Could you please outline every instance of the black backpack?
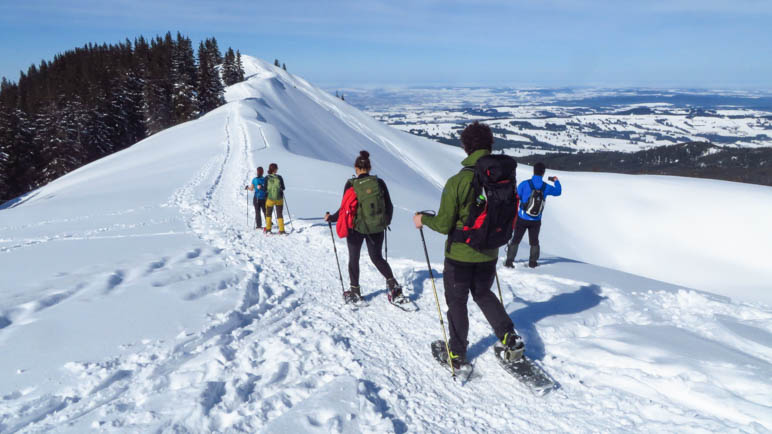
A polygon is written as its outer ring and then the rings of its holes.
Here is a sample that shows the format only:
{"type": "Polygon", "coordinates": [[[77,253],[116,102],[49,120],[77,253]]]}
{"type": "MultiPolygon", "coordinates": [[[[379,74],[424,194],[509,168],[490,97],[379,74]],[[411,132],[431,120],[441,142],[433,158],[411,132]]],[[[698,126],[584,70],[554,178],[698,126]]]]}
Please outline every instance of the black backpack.
{"type": "Polygon", "coordinates": [[[543,183],[541,188],[536,190],[532,180],[528,180],[531,190],[531,194],[528,201],[524,204],[521,204],[521,207],[526,214],[532,217],[539,217],[543,211],[545,204],[545,199],[544,192],[547,186],[546,182],[543,183]]]}
{"type": "Polygon", "coordinates": [[[474,198],[469,205],[469,215],[462,229],[454,229],[450,235],[449,249],[452,242],[462,242],[477,250],[491,249],[500,247],[506,244],[512,236],[517,215],[516,167],[517,163],[513,158],[505,155],[488,155],[480,158],[473,169],[465,167],[461,170],[473,170],[474,174],[472,182],[470,195],[474,198]]]}

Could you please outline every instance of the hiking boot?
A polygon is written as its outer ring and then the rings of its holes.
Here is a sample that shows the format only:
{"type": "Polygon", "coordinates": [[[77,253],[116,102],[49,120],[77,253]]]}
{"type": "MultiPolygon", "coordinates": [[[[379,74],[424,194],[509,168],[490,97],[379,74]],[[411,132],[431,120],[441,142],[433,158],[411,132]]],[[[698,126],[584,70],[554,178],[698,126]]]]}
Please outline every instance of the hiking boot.
{"type": "Polygon", "coordinates": [[[521,337],[514,332],[510,332],[505,334],[501,341],[497,342],[494,346],[494,350],[498,357],[506,361],[512,362],[520,360],[523,356],[524,352],[524,343],[521,337]]]}
{"type": "Polygon", "coordinates": [[[508,268],[514,268],[513,263],[515,259],[519,246],[519,244],[515,244],[512,240],[511,242],[507,244],[506,252],[507,254],[505,264],[508,268]],[[510,263],[510,266],[506,265],[510,263]]]}
{"type": "Polygon", "coordinates": [[[538,266],[537,262],[539,258],[540,254],[540,246],[536,245],[530,247],[529,262],[528,264],[530,268],[534,268],[538,266]]]}
{"type": "Polygon", "coordinates": [[[360,287],[358,286],[351,285],[349,290],[343,292],[344,302],[349,303],[356,302],[361,299],[360,287]]]}
{"type": "Polygon", "coordinates": [[[287,232],[286,232],[282,230],[283,231],[279,231],[278,234],[283,235],[287,235],[287,232]]]}
{"type": "MultiPolygon", "coordinates": [[[[452,362],[454,369],[459,370],[464,366],[469,364],[466,360],[465,355],[457,354],[451,351],[450,354],[452,362]]],[[[448,363],[448,352],[445,350],[438,353],[438,357],[444,362],[442,363],[448,363]]]]}
{"type": "Polygon", "coordinates": [[[398,302],[399,299],[405,299],[402,292],[402,288],[394,278],[392,278],[387,280],[387,284],[389,289],[388,292],[388,297],[389,301],[393,303],[398,302]]]}

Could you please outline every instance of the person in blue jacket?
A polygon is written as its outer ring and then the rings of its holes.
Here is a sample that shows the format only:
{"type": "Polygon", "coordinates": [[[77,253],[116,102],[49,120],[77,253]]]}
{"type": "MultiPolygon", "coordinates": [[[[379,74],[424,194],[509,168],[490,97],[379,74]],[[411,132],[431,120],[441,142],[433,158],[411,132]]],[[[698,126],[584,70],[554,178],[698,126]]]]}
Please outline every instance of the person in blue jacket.
{"type": "Polygon", "coordinates": [[[529,267],[535,268],[540,254],[539,237],[543,207],[547,196],[560,196],[562,192],[561,184],[556,176],[547,178],[554,183],[554,187],[542,180],[546,170],[544,163],[539,162],[534,165],[534,174],[531,179],[521,182],[518,187],[518,195],[520,199],[520,204],[517,221],[513,237],[507,245],[507,258],[504,265],[509,268],[514,268],[514,260],[520,243],[527,229],[530,247],[529,267]],[[530,200],[534,190],[538,191],[533,201],[530,200]],[[537,200],[541,196],[541,201],[537,200]]]}
{"type": "Polygon", "coordinates": [[[266,179],[263,175],[264,170],[263,167],[257,167],[257,176],[252,180],[251,185],[244,187],[250,191],[255,191],[253,202],[255,209],[255,217],[256,229],[262,229],[261,211],[265,217],[266,209],[267,190],[266,187],[266,179]]]}

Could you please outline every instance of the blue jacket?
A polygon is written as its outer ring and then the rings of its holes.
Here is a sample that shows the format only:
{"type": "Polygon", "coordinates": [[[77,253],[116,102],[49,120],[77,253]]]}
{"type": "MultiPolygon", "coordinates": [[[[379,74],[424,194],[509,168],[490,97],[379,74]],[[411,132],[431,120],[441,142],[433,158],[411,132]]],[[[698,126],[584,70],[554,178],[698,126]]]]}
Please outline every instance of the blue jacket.
{"type": "Polygon", "coordinates": [[[258,199],[266,199],[267,195],[266,178],[264,177],[256,177],[252,179],[252,184],[255,189],[255,197],[258,199]],[[258,187],[259,186],[262,188],[258,189],[258,187]]]}
{"type": "MultiPolygon", "coordinates": [[[[527,203],[531,194],[531,188],[527,180],[520,183],[518,187],[518,194],[520,198],[521,206],[523,205],[527,203]]],[[[546,196],[552,195],[553,196],[560,196],[562,192],[562,188],[559,180],[556,180],[554,186],[547,184],[544,193],[546,203],[546,196]]],[[[533,217],[525,213],[522,207],[520,207],[518,213],[519,218],[522,219],[532,221],[540,221],[542,216],[533,217]]],[[[536,189],[541,189],[544,182],[541,175],[535,175],[530,179],[536,189]]]]}

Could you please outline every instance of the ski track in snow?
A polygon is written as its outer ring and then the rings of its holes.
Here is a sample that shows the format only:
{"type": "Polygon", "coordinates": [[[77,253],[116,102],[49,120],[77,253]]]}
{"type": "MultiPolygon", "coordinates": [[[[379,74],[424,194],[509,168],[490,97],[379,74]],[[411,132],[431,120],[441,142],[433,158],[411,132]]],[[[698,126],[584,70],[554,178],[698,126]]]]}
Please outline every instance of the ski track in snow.
{"type": "MultiPolygon", "coordinates": [[[[178,288],[181,297],[192,300],[234,288],[242,295],[231,310],[212,315],[206,329],[182,332],[174,341],[151,340],[125,345],[126,354],[100,361],[70,362],[63,367],[73,381],[55,393],[37,396],[23,389],[0,396],[0,432],[97,429],[136,432],[310,431],[327,432],[574,432],[638,431],[657,432],[729,431],[768,432],[772,427],[772,393],[758,381],[772,372],[772,312],[762,307],[694,291],[640,288],[635,291],[550,274],[561,266],[560,258],[545,258],[541,268],[499,271],[506,308],[528,343],[527,350],[560,384],[559,390],[538,398],[499,368],[491,351],[495,339],[478,308],[470,301],[470,355],[480,377],[464,385],[451,380],[429,355],[429,343],[441,336],[432,287],[425,263],[391,257],[392,268],[420,310],[408,314],[387,305],[385,282],[363,254],[361,283],[369,306],[355,311],[343,305],[328,227],[295,220],[289,237],[266,236],[252,229],[254,209],[249,199],[247,208],[252,218],[244,220],[244,185],[249,183],[260,151],[270,147],[259,122],[244,120],[234,108],[227,114],[223,134],[223,153],[202,166],[199,172],[173,194],[166,206],[179,209],[186,226],[208,246],[113,271],[88,284],[84,282],[0,313],[0,333],[39,311],[97,290],[106,296],[139,279],[149,279],[156,288],[178,288]],[[259,131],[264,147],[256,148],[250,140],[250,129],[259,131]]],[[[19,249],[40,242],[96,238],[125,227],[116,227],[13,243],[0,251],[19,249]]],[[[441,263],[432,264],[444,312],[441,263]]],[[[342,270],[346,270],[346,244],[336,239],[342,270]]],[[[429,252],[437,261],[441,252],[429,252]]]]}

